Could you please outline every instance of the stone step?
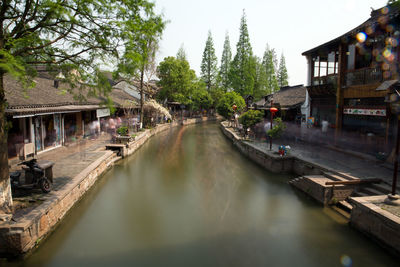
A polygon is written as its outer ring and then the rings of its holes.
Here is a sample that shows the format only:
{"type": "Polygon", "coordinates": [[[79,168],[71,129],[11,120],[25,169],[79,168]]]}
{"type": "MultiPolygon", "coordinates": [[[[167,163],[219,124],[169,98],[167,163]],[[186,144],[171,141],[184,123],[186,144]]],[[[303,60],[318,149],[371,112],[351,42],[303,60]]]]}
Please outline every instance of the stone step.
{"type": "Polygon", "coordinates": [[[352,212],[350,211],[354,208],[353,207],[350,203],[345,200],[341,201],[340,200],[337,204],[338,207],[350,213],[352,212]]]}
{"type": "Polygon", "coordinates": [[[369,196],[369,194],[359,191],[354,191],[353,194],[355,197],[364,197],[369,196]]]}
{"type": "Polygon", "coordinates": [[[331,172],[324,172],[324,175],[328,178],[333,180],[334,181],[347,181],[350,179],[345,178],[342,176],[340,176],[331,172]]]}
{"type": "Polygon", "coordinates": [[[366,193],[371,196],[380,195],[381,195],[385,194],[380,191],[371,187],[365,187],[360,190],[364,193],[366,193]]]}
{"type": "Polygon", "coordinates": [[[388,185],[383,183],[378,183],[380,184],[371,184],[369,187],[376,189],[376,190],[381,192],[383,194],[387,194],[391,193],[392,187],[388,185]]]}
{"type": "Polygon", "coordinates": [[[332,206],[333,211],[334,210],[344,217],[348,220],[350,220],[351,213],[337,206],[332,206]]]}
{"type": "Polygon", "coordinates": [[[347,180],[356,180],[361,178],[353,176],[351,174],[342,172],[337,172],[335,175],[343,178],[347,180]]]}
{"type": "Polygon", "coordinates": [[[301,181],[301,180],[305,178],[302,176],[289,180],[289,182],[287,183],[292,184],[297,183],[301,181]]]}

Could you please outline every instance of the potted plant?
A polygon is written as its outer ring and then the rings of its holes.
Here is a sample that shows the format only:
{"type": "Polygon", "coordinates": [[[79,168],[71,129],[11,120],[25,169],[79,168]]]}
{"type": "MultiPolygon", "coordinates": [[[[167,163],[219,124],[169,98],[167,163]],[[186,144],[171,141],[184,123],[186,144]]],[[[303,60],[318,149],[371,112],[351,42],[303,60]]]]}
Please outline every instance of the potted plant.
{"type": "Polygon", "coordinates": [[[134,140],[136,138],[133,136],[129,135],[129,130],[127,126],[122,126],[117,129],[117,130],[116,143],[128,143],[134,140]]]}

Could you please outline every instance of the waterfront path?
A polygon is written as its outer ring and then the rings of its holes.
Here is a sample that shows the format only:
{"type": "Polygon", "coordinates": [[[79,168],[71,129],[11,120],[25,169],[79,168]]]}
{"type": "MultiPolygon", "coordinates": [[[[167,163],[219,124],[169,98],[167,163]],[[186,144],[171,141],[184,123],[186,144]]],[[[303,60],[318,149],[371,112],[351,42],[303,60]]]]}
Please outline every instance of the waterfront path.
{"type": "MultiPolygon", "coordinates": [[[[353,177],[362,179],[373,178],[380,178],[388,185],[392,184],[393,171],[385,164],[376,160],[363,158],[359,156],[353,155],[345,151],[338,150],[332,147],[309,144],[304,142],[286,142],[282,143],[279,141],[275,141],[276,144],[273,144],[273,151],[278,151],[278,145],[288,145],[291,147],[290,154],[293,156],[315,165],[321,166],[324,169],[333,170],[353,177]]],[[[247,141],[248,144],[263,151],[269,151],[269,142],[265,141],[258,141],[247,141]]]]}
{"type": "MultiPolygon", "coordinates": [[[[88,166],[108,153],[105,149],[105,145],[110,142],[110,136],[105,134],[94,140],[84,140],[77,144],[67,147],[63,146],[40,154],[35,157],[39,160],[48,160],[54,162],[53,171],[53,184],[52,191],[48,194],[43,194],[40,189],[30,190],[20,190],[15,193],[13,199],[15,212],[12,220],[17,221],[25,215],[37,207],[46,200],[51,198],[60,193],[67,184],[72,184],[75,178],[78,179],[80,173],[84,171],[88,166]]],[[[14,161],[9,171],[13,171],[21,169],[14,161]]]]}

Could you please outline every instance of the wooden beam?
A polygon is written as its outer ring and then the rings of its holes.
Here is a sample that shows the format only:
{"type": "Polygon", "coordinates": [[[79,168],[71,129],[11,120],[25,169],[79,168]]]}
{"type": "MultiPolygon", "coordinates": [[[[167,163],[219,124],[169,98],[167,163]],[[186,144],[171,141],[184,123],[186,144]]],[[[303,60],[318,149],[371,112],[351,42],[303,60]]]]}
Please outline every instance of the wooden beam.
{"type": "Polygon", "coordinates": [[[342,129],[343,113],[343,104],[344,100],[343,95],[343,87],[345,83],[345,72],[346,52],[346,48],[345,44],[341,43],[340,43],[339,47],[339,51],[338,78],[336,93],[336,120],[335,125],[336,123],[335,138],[335,143],[336,143],[342,129]]]}
{"type": "Polygon", "coordinates": [[[360,179],[344,181],[338,181],[326,182],[325,185],[357,185],[361,184],[376,183],[381,183],[382,181],[382,180],[377,178],[373,178],[371,179],[360,179]]]}

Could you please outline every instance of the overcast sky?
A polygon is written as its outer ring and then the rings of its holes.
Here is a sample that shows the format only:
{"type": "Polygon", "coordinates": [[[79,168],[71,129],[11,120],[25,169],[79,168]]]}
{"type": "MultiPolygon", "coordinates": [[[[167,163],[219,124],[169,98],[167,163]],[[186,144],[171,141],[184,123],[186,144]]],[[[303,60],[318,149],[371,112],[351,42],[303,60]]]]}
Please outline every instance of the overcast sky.
{"type": "Polygon", "coordinates": [[[191,67],[199,75],[202,56],[209,29],[211,31],[219,65],[221,57],[225,35],[227,31],[230,38],[232,53],[235,54],[239,33],[240,20],[244,8],[246,15],[251,44],[255,55],[262,57],[267,43],[276,50],[279,58],[281,53],[285,55],[290,85],[304,84],[306,80],[306,59],[301,53],[337,37],[362,23],[370,17],[371,8],[376,9],[384,6],[388,0],[246,0],[155,0],[157,12],[162,12],[169,22],[163,35],[158,60],[162,61],[166,56],[175,56],[179,48],[183,44],[191,67]]]}

